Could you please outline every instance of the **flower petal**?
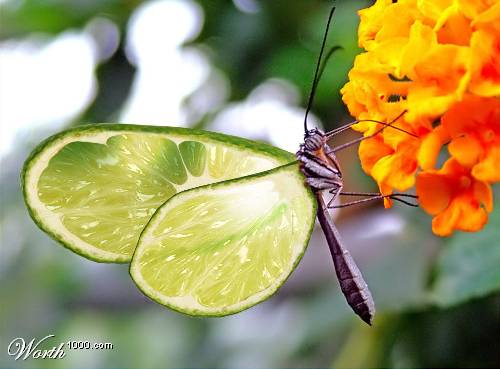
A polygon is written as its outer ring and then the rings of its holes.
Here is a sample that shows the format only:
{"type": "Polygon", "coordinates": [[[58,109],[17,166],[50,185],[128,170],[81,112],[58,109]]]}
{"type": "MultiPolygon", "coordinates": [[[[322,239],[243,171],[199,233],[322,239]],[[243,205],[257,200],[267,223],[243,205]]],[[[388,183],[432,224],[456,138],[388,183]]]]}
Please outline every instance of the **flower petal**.
{"type": "Polygon", "coordinates": [[[412,187],[415,182],[415,174],[417,167],[415,156],[415,153],[418,148],[413,142],[408,142],[403,145],[400,145],[395,153],[382,158],[373,166],[371,174],[374,179],[380,184],[383,183],[400,191],[404,191],[412,187]]]}
{"type": "Polygon", "coordinates": [[[431,50],[437,45],[437,38],[435,33],[430,26],[426,25],[419,21],[411,26],[409,38],[401,53],[401,61],[399,66],[399,73],[408,76],[415,76],[414,66],[417,63],[431,50]]]}
{"type": "Polygon", "coordinates": [[[393,153],[395,151],[385,144],[380,136],[377,136],[363,140],[359,145],[358,154],[361,160],[362,168],[366,173],[371,175],[372,170],[374,166],[380,159],[393,153]]]}
{"type": "Polygon", "coordinates": [[[439,45],[435,47],[422,59],[415,66],[415,75],[409,77],[415,81],[409,88],[408,95],[408,113],[406,117],[410,122],[422,117],[438,117],[445,113],[454,103],[461,100],[466,90],[470,77],[470,73],[466,70],[470,60],[470,51],[467,47],[463,47],[454,45],[439,45]]]}
{"type": "Polygon", "coordinates": [[[453,139],[450,143],[448,147],[450,153],[462,166],[470,168],[475,165],[478,161],[483,151],[483,149],[480,143],[474,136],[465,134],[460,136],[453,139]]]}
{"type": "Polygon", "coordinates": [[[359,46],[369,50],[374,43],[375,37],[378,32],[385,22],[385,10],[392,5],[392,0],[377,0],[373,6],[360,10],[358,13],[360,17],[360,24],[358,30],[358,34],[359,46]]]}
{"type": "Polygon", "coordinates": [[[481,161],[473,167],[472,171],[472,175],[478,180],[491,183],[500,181],[500,147],[497,145],[491,147],[487,152],[485,159],[481,161]]]}
{"type": "Polygon", "coordinates": [[[485,208],[487,212],[491,212],[493,209],[493,192],[491,186],[484,182],[478,181],[474,183],[473,192],[474,190],[474,196],[485,208]]]}
{"type": "Polygon", "coordinates": [[[492,33],[482,30],[475,31],[471,39],[471,60],[470,64],[471,72],[471,80],[469,88],[474,93],[481,96],[496,96],[500,95],[500,37],[495,37],[492,33]]]}
{"type": "MultiPolygon", "coordinates": [[[[379,189],[381,194],[385,195],[389,195],[393,193],[393,192],[391,187],[387,185],[382,183],[383,184],[379,184],[379,189]]],[[[393,204],[393,200],[388,197],[384,197],[383,201],[384,203],[384,208],[389,209],[387,208],[391,208],[393,204]]]]}
{"type": "Polygon", "coordinates": [[[433,218],[432,225],[432,229],[435,234],[441,236],[447,236],[451,235],[455,227],[461,212],[460,211],[459,204],[453,201],[450,206],[433,218]]]}
{"type": "Polygon", "coordinates": [[[470,20],[465,17],[454,4],[447,8],[440,16],[434,28],[437,32],[438,40],[440,44],[452,44],[456,45],[467,46],[470,44],[470,40],[473,31],[470,20]]]}
{"type": "Polygon", "coordinates": [[[434,215],[441,213],[448,207],[451,201],[452,187],[452,183],[444,176],[434,171],[430,172],[421,172],[417,175],[416,184],[416,191],[419,201],[420,206],[429,214],[434,215]]]}
{"type": "Polygon", "coordinates": [[[435,167],[439,153],[445,140],[443,140],[443,136],[441,133],[443,130],[438,127],[423,138],[417,156],[417,160],[419,165],[423,170],[427,170],[432,169],[435,167]]]}
{"type": "Polygon", "coordinates": [[[483,228],[486,223],[488,219],[488,215],[485,209],[481,207],[478,201],[472,198],[466,198],[459,198],[455,199],[455,202],[459,203],[460,215],[457,220],[455,227],[459,230],[470,232],[474,232],[479,230],[483,228]]]}
{"type": "Polygon", "coordinates": [[[433,20],[437,21],[448,8],[453,4],[453,0],[421,0],[417,2],[417,6],[420,11],[424,16],[433,20]]]}

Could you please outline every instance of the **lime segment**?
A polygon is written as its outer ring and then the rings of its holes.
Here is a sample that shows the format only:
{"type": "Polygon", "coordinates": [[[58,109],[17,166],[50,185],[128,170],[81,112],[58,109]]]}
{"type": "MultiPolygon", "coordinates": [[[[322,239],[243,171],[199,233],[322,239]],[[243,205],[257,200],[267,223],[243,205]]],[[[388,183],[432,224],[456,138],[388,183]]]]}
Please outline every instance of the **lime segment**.
{"type": "Polygon", "coordinates": [[[313,196],[306,186],[296,164],[290,164],[264,173],[193,189],[177,194],[160,207],[145,228],[140,238],[130,266],[131,276],[142,291],[157,302],[187,314],[217,316],[231,314],[247,308],[267,298],[278,289],[295,267],[306,248],[315,219],[316,204],[313,196]]]}
{"type": "Polygon", "coordinates": [[[159,206],[176,193],[199,186],[252,174],[271,169],[294,160],[293,155],[270,146],[225,135],[179,128],[118,125],[91,125],[70,130],[50,138],[39,146],[26,161],[23,171],[23,183],[25,200],[33,218],[40,227],[65,246],[76,252],[93,260],[105,262],[125,262],[130,260],[141,231],[159,206]]]}
{"type": "Polygon", "coordinates": [[[179,148],[182,155],[183,160],[187,168],[192,175],[197,177],[202,175],[206,165],[206,158],[207,156],[206,151],[206,147],[202,143],[195,141],[184,141],[179,144],[179,148]]]}

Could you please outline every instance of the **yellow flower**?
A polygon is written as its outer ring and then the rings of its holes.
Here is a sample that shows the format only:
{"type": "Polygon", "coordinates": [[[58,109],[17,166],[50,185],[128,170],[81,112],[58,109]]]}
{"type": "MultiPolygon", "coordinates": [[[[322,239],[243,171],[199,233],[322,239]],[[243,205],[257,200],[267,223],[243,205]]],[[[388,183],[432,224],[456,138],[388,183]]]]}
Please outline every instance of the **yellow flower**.
{"type": "MultiPolygon", "coordinates": [[[[470,231],[479,230],[487,220],[487,213],[492,209],[492,193],[489,185],[500,181],[500,0],[401,0],[396,2],[379,0],[371,7],[360,11],[359,43],[366,51],[356,57],[354,65],[349,74],[349,81],[341,90],[343,100],[352,115],[359,119],[371,119],[389,122],[406,110],[405,115],[393,125],[409,133],[387,128],[381,133],[362,142],[359,148],[359,154],[363,169],[376,180],[382,193],[389,194],[395,189],[403,191],[416,185],[422,207],[434,216],[433,229],[436,234],[449,235],[455,229],[470,231]],[[441,169],[436,169],[438,158],[447,153],[449,157],[441,169]]],[[[352,127],[368,137],[384,126],[373,122],[361,122],[352,127]]],[[[390,207],[390,200],[384,203],[390,207]]]]}

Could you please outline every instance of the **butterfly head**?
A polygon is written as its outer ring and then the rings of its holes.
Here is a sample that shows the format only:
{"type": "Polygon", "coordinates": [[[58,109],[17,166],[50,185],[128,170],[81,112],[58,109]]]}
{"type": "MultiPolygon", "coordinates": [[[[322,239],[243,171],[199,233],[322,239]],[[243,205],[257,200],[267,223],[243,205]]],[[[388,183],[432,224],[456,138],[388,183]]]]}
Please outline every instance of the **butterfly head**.
{"type": "Polygon", "coordinates": [[[304,139],[304,146],[307,150],[312,151],[316,151],[322,148],[326,142],[326,137],[324,133],[317,129],[311,129],[306,132],[304,139]]]}

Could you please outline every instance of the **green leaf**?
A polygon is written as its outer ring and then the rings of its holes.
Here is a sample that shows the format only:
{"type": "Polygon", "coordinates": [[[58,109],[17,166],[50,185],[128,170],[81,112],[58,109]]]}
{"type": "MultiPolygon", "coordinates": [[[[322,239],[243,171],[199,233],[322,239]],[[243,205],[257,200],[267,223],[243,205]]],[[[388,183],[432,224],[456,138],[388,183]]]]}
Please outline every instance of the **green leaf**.
{"type": "Polygon", "coordinates": [[[483,231],[475,233],[464,233],[456,235],[443,250],[438,258],[436,266],[436,277],[431,290],[431,301],[442,307],[446,307],[458,304],[477,297],[481,297],[500,290],[500,210],[497,206],[496,211],[490,214],[490,221],[483,231]]]}

